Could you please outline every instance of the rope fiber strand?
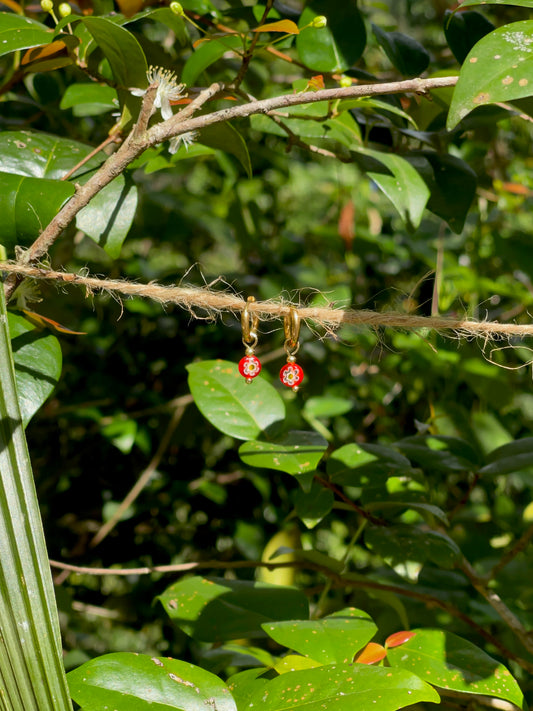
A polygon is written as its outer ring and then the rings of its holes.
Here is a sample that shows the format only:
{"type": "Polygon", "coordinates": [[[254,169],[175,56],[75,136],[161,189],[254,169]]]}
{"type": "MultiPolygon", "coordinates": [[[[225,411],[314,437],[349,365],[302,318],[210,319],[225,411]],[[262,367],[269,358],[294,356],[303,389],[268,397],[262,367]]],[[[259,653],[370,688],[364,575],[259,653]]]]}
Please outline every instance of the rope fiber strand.
{"type": "Polygon", "coordinates": [[[482,338],[486,340],[497,340],[533,336],[533,324],[529,325],[437,317],[427,317],[398,312],[376,312],[364,309],[348,309],[306,306],[302,306],[280,301],[262,301],[248,302],[240,296],[225,291],[216,291],[211,288],[166,286],[155,283],[142,284],[123,280],[109,280],[66,272],[62,272],[8,262],[0,263],[0,271],[40,280],[47,280],[84,287],[88,295],[98,291],[122,296],[147,298],[162,304],[175,304],[189,311],[194,317],[198,318],[197,309],[213,318],[223,312],[240,313],[246,308],[263,320],[282,319],[289,313],[291,308],[296,308],[300,319],[324,328],[327,332],[331,332],[343,325],[361,326],[371,328],[387,327],[408,330],[428,329],[444,333],[451,332],[461,338],[482,338]]]}

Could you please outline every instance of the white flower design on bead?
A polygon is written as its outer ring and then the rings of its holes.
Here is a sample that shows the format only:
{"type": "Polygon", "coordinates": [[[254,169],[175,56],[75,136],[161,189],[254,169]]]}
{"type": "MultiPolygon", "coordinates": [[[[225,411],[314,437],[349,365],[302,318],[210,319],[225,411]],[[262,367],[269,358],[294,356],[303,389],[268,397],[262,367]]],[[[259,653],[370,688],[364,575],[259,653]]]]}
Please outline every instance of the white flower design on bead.
{"type": "Polygon", "coordinates": [[[241,359],[239,363],[238,368],[240,373],[246,380],[249,384],[252,380],[252,379],[259,375],[262,366],[258,358],[254,354],[249,354],[241,359]]]}
{"type": "MultiPolygon", "coordinates": [[[[157,84],[156,97],[154,101],[154,109],[160,109],[163,120],[171,118],[173,114],[170,101],[176,101],[186,95],[185,84],[182,83],[178,84],[176,75],[173,71],[159,67],[150,66],[147,72],[147,79],[150,85],[157,84]]],[[[147,90],[134,88],[129,91],[135,96],[144,96],[147,90]]]]}
{"type": "Polygon", "coordinates": [[[297,363],[287,363],[281,368],[280,375],[281,382],[288,387],[297,390],[304,377],[303,370],[297,363]]]}

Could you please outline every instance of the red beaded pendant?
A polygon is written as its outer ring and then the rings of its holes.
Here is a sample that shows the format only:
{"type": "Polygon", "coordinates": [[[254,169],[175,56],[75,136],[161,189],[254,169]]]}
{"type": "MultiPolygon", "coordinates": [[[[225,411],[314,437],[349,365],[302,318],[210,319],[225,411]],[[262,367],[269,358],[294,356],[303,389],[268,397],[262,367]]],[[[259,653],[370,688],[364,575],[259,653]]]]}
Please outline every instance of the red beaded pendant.
{"type": "Polygon", "coordinates": [[[262,367],[260,361],[255,355],[251,354],[247,355],[240,360],[238,367],[240,374],[245,378],[247,383],[251,383],[253,379],[258,376],[260,372],[262,367]]]}
{"type": "Polygon", "coordinates": [[[280,379],[283,384],[292,389],[295,393],[299,388],[299,386],[304,377],[304,372],[301,366],[294,362],[289,361],[281,367],[280,374],[280,379]]]}

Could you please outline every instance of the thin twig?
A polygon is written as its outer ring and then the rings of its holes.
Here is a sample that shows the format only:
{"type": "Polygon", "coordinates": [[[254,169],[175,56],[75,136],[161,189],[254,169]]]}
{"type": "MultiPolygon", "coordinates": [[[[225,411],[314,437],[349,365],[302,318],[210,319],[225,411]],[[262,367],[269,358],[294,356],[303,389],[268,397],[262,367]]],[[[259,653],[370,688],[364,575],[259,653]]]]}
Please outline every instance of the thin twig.
{"type": "Polygon", "coordinates": [[[490,580],[494,580],[500,571],[505,567],[521,552],[525,550],[533,537],[533,523],[513,545],[508,552],[504,554],[500,560],[491,570],[487,577],[490,580]]]}
{"type": "Polygon", "coordinates": [[[113,133],[106,138],[103,142],[83,158],[64,175],[59,179],[62,181],[66,181],[71,177],[84,165],[111,143],[118,143],[122,140],[117,133],[113,133]]]}
{"type": "MultiPolygon", "coordinates": [[[[245,50],[240,68],[236,78],[232,84],[234,87],[238,88],[242,82],[251,62],[260,34],[259,32],[255,32],[249,47],[245,50]]],[[[267,0],[263,14],[258,26],[260,26],[264,24],[274,3],[274,0],[267,0]]]]}
{"type": "Polygon", "coordinates": [[[313,478],[324,487],[330,490],[356,513],[375,525],[380,526],[389,526],[388,522],[383,519],[376,517],[359,506],[354,502],[341,490],[332,483],[316,474],[313,478]]]}
{"type": "Polygon", "coordinates": [[[150,481],[170,443],[173,434],[182,417],[185,410],[185,405],[175,409],[164,434],[159,443],[157,450],[149,463],[135,484],[125,497],[112,516],[98,531],[88,544],[91,548],[95,547],[105,539],[121,519],[123,514],[135,501],[150,481]]]}

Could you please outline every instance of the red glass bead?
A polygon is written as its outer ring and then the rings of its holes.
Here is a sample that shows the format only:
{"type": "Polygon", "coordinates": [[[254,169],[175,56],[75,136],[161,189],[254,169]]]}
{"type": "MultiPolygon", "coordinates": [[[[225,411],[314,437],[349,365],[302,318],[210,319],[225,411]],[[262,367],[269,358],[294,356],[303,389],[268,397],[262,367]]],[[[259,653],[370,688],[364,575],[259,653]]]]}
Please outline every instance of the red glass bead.
{"type": "Polygon", "coordinates": [[[259,375],[262,367],[260,362],[258,358],[254,355],[247,355],[240,360],[238,367],[240,374],[245,377],[247,382],[251,383],[253,378],[259,375]]]}
{"type": "Polygon", "coordinates": [[[294,362],[288,362],[280,369],[280,379],[283,384],[288,387],[297,390],[304,377],[304,372],[300,365],[294,362]]]}

